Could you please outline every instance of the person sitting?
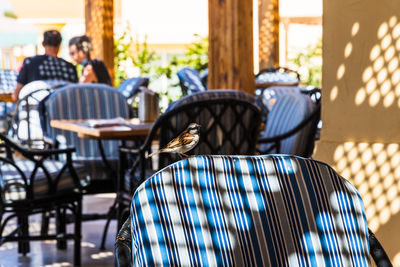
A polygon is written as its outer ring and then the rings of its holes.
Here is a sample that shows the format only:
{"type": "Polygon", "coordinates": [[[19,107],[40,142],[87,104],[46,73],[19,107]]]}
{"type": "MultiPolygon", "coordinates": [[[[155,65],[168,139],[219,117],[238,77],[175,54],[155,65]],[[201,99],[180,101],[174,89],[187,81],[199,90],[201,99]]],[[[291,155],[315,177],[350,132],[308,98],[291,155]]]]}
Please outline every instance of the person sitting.
{"type": "Polygon", "coordinates": [[[105,84],[112,85],[111,79],[108,71],[103,61],[98,59],[91,59],[90,52],[92,48],[91,40],[87,35],[73,37],[69,42],[69,50],[71,58],[78,64],[82,65],[83,67],[82,73],[79,79],[79,83],[101,83],[105,84]]]}
{"type": "Polygon", "coordinates": [[[25,58],[22,66],[17,78],[17,84],[12,96],[13,100],[17,102],[21,88],[27,83],[38,80],[63,80],[73,82],[77,82],[78,80],[76,68],[70,63],[61,58],[57,57],[62,39],[61,34],[55,30],[51,30],[44,32],[42,44],[45,50],[44,55],[38,55],[31,57],[25,58]]]}

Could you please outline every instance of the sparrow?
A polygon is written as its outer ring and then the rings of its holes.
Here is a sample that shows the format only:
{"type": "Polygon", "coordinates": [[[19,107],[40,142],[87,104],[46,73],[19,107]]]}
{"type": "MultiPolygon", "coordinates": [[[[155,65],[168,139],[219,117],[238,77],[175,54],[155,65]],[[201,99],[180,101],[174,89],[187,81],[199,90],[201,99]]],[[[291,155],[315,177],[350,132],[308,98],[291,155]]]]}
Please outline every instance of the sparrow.
{"type": "Polygon", "coordinates": [[[189,151],[195,147],[199,141],[200,135],[200,125],[199,125],[195,123],[191,123],[180,135],[173,139],[163,148],[155,152],[151,153],[148,157],[149,158],[159,153],[177,153],[182,157],[189,157],[183,153],[185,153],[189,151]]]}

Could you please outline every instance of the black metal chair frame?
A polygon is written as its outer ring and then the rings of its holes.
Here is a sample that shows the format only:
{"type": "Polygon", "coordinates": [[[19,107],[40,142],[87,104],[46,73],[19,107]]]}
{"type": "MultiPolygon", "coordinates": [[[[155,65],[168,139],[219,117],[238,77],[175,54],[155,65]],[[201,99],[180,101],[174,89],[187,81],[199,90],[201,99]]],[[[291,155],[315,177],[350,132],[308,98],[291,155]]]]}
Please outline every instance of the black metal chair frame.
{"type": "Polygon", "coordinates": [[[316,106],[315,110],[307,117],[301,121],[298,125],[294,127],[290,130],[282,134],[276,136],[270,137],[262,137],[258,139],[258,144],[264,144],[271,143],[271,145],[267,150],[263,150],[257,149],[260,154],[276,153],[280,153],[281,142],[286,139],[294,135],[307,126],[311,123],[310,128],[309,135],[306,139],[306,145],[307,149],[304,154],[298,156],[307,157],[311,157],[313,153],[315,141],[318,137],[318,124],[320,120],[321,112],[321,100],[320,102],[321,91],[319,88],[315,88],[311,90],[306,90],[302,91],[302,93],[310,95],[310,97],[314,99],[316,106]]]}
{"type": "Polygon", "coordinates": [[[26,113],[26,117],[24,119],[27,123],[27,133],[28,137],[26,141],[28,146],[30,147],[37,141],[43,141],[41,140],[35,140],[31,138],[30,117],[30,113],[33,108],[36,108],[37,105],[32,106],[29,102],[30,99],[33,99],[35,101],[40,102],[40,99],[36,98],[35,94],[42,92],[46,92],[49,94],[51,93],[51,89],[47,88],[43,88],[45,89],[39,89],[36,91],[30,93],[17,101],[19,102],[16,103],[14,111],[10,114],[8,114],[9,118],[9,131],[7,132],[13,136],[18,136],[19,126],[20,123],[19,112],[20,107],[22,107],[26,113]]]}
{"type": "MultiPolygon", "coordinates": [[[[151,159],[146,158],[146,155],[151,153],[152,142],[159,138],[158,148],[162,148],[174,137],[178,136],[188,125],[179,125],[183,128],[175,128],[170,121],[176,116],[184,114],[193,119],[191,122],[195,122],[205,111],[209,111],[212,117],[223,132],[224,140],[224,144],[229,142],[234,151],[231,154],[251,155],[256,153],[257,139],[259,133],[261,122],[261,109],[254,103],[252,104],[245,100],[230,98],[223,98],[219,99],[201,100],[192,103],[184,104],[165,113],[157,119],[146,139],[140,148],[136,148],[120,147],[120,176],[118,188],[118,225],[120,228],[123,219],[129,211],[128,207],[133,193],[140,184],[145,180],[147,176],[153,173],[151,159]],[[236,119],[230,129],[226,129],[221,120],[221,118],[227,109],[235,110],[236,119]],[[244,140],[237,144],[232,138],[231,134],[237,125],[241,125],[242,128],[246,130],[247,135],[244,136],[244,140]],[[252,112],[252,128],[248,129],[245,126],[243,120],[244,113],[250,109],[252,112]],[[132,183],[128,193],[123,186],[124,182],[123,179],[130,179],[132,183]],[[219,114],[215,114],[212,110],[214,104],[222,105],[219,114]],[[236,111],[238,107],[244,107],[240,114],[236,111]],[[246,143],[248,144],[246,152],[243,148],[246,143]],[[133,159],[128,161],[128,155],[133,159]],[[174,133],[169,135],[168,131],[174,133]],[[124,170],[128,170],[126,174],[124,170]]],[[[221,147],[214,147],[212,143],[203,136],[208,136],[215,126],[206,131],[202,127],[198,146],[204,145],[211,149],[212,154],[225,154],[221,147]]],[[[158,160],[158,167],[159,169],[180,159],[177,154],[161,153],[158,160]]],[[[185,153],[191,156],[196,149],[185,153]]]]}
{"type": "MultiPolygon", "coordinates": [[[[26,149],[15,143],[1,133],[0,138],[3,142],[1,145],[5,150],[6,157],[0,157],[0,162],[12,165],[15,169],[17,174],[22,178],[24,185],[17,185],[23,187],[26,197],[25,199],[12,201],[7,201],[3,198],[4,184],[0,188],[0,192],[2,197],[0,204],[0,245],[6,242],[18,241],[18,251],[24,255],[30,251],[29,241],[38,240],[57,240],[57,247],[60,249],[66,249],[68,239],[74,239],[74,265],[80,265],[81,261],[81,236],[82,190],[79,179],[72,163],[72,154],[75,150],[74,148],[56,149],[26,149]],[[44,165],[45,161],[50,158],[61,154],[65,154],[67,160],[55,178],[52,178],[49,172],[44,165]],[[42,169],[48,184],[48,193],[43,195],[35,196],[33,189],[36,174],[39,169],[42,169]],[[35,165],[29,177],[16,165],[13,156],[13,151],[19,153],[28,160],[33,161],[35,165]],[[28,218],[30,215],[42,213],[42,227],[40,235],[31,235],[29,232],[29,223],[28,218]],[[61,192],[57,191],[57,184],[61,177],[67,170],[75,185],[74,189],[67,192],[61,192]],[[56,216],[56,234],[48,234],[48,221],[45,214],[53,212],[56,216]],[[74,233],[68,233],[66,229],[66,219],[67,209],[71,212],[74,217],[74,233]],[[17,227],[6,236],[3,236],[4,229],[12,218],[17,218],[18,223],[17,227]]],[[[2,172],[0,169],[0,176],[2,172]]]]}

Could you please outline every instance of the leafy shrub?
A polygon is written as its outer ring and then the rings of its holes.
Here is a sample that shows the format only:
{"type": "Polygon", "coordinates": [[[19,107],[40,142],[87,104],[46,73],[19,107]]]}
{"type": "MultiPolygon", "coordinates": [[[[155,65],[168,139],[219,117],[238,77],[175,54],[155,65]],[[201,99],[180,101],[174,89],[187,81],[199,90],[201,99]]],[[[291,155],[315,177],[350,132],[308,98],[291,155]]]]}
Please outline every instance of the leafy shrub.
{"type": "Polygon", "coordinates": [[[322,83],[322,41],[320,38],[317,43],[308,46],[302,51],[297,54],[294,58],[290,60],[290,64],[296,66],[291,68],[296,69],[300,73],[303,85],[315,86],[320,88],[322,83]]]}

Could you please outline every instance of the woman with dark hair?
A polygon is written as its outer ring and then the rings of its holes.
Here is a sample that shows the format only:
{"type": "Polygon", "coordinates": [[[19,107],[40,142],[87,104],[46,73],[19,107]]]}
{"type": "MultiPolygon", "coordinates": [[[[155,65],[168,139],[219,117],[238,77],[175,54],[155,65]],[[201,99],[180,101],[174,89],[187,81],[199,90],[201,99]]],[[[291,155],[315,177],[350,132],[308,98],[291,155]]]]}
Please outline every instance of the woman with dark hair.
{"type": "Polygon", "coordinates": [[[83,65],[83,70],[79,80],[80,83],[102,83],[112,85],[111,79],[107,69],[103,61],[96,59],[91,59],[90,52],[92,49],[91,39],[88,36],[84,35],[71,38],[69,42],[69,52],[72,59],[77,63],[83,65]]]}

